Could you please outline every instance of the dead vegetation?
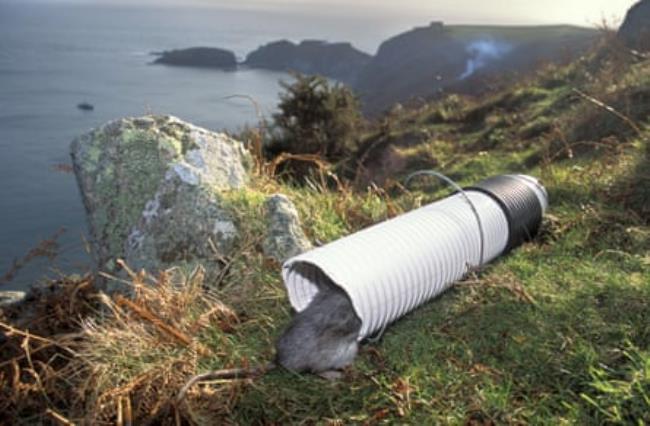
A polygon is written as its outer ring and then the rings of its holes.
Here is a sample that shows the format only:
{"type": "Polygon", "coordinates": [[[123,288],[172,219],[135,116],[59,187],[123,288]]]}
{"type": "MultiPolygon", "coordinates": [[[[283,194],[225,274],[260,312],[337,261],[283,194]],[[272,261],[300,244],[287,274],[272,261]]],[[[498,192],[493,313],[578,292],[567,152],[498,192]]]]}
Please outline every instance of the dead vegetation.
{"type": "Polygon", "coordinates": [[[19,423],[94,424],[205,424],[226,414],[234,401],[242,383],[209,390],[194,387],[179,407],[174,404],[176,395],[189,377],[194,376],[202,359],[222,359],[225,365],[233,362],[233,351],[229,350],[228,335],[236,330],[239,319],[231,309],[203,290],[203,271],[197,268],[190,276],[184,277],[176,270],[165,271],[154,279],[143,272],[131,274],[127,282],[132,290],[132,297],[117,295],[110,297],[95,288],[93,278],[89,276],[58,281],[31,296],[28,312],[17,312],[17,307],[4,312],[0,324],[4,337],[0,350],[0,411],[19,423]],[[198,340],[207,328],[221,340],[222,346],[208,347],[198,340]]]}
{"type": "Polygon", "coordinates": [[[58,238],[65,232],[65,228],[61,228],[50,237],[41,241],[33,248],[21,258],[14,259],[11,266],[0,279],[0,284],[11,282],[19,271],[29,264],[32,261],[37,258],[46,258],[51,261],[58,256],[59,247],[58,238]]]}

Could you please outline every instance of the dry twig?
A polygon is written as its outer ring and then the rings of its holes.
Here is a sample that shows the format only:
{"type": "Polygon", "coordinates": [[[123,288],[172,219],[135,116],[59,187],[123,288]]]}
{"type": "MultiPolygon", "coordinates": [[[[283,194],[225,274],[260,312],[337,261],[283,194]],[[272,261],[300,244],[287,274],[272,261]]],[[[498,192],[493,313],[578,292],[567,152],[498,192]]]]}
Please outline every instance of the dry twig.
{"type": "Polygon", "coordinates": [[[614,115],[629,125],[638,135],[642,135],[642,131],[634,121],[625,115],[621,113],[611,106],[583,92],[576,88],[573,88],[572,91],[577,94],[584,99],[590,102],[600,108],[614,115]]]}
{"type": "Polygon", "coordinates": [[[202,381],[217,380],[224,380],[247,379],[258,377],[263,375],[272,369],[277,367],[273,362],[262,366],[251,368],[239,368],[218,370],[205,373],[194,376],[182,387],[177,396],[176,400],[176,404],[180,404],[184,399],[186,394],[191,387],[197,383],[202,381]]]}
{"type": "Polygon", "coordinates": [[[29,252],[20,259],[14,259],[10,268],[0,279],[0,284],[11,282],[14,278],[16,274],[30,262],[36,258],[41,257],[48,258],[51,262],[58,254],[59,249],[58,238],[67,230],[64,228],[59,228],[50,238],[40,241],[37,246],[29,250],[29,252]]]}
{"type": "MultiPolygon", "coordinates": [[[[119,306],[128,308],[142,319],[148,321],[164,333],[181,343],[191,348],[193,342],[191,338],[181,331],[167,324],[144,306],[140,306],[127,299],[121,295],[116,295],[115,300],[119,306]]],[[[212,352],[204,346],[196,344],[196,348],[197,352],[202,355],[208,355],[212,352]]]]}
{"type": "Polygon", "coordinates": [[[45,414],[52,418],[56,423],[62,426],[73,426],[76,424],[69,420],[59,413],[49,408],[45,410],[45,414]]]}

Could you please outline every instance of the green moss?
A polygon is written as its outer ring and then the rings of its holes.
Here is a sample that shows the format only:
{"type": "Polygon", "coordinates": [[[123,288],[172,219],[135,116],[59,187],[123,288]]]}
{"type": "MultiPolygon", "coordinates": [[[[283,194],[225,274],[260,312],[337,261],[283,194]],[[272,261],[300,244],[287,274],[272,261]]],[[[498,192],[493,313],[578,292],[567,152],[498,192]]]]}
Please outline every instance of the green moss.
{"type": "Polygon", "coordinates": [[[224,208],[232,214],[235,219],[237,227],[245,235],[263,235],[265,231],[265,227],[263,207],[265,199],[269,195],[251,188],[244,188],[242,189],[229,191],[221,193],[222,200],[224,208]]]}
{"type": "Polygon", "coordinates": [[[130,127],[123,123],[114,123],[92,133],[78,146],[78,156],[87,179],[93,182],[85,192],[93,207],[91,221],[94,231],[106,244],[100,248],[99,258],[105,260],[124,256],[123,244],[131,228],[139,219],[145,204],[152,199],[166,171],[167,164],[180,156],[191,145],[183,127],[164,118],[163,133],[156,133],[146,122],[138,126],[130,127]],[[111,200],[107,203],[101,204],[97,200],[111,200]],[[127,157],[129,161],[114,161],[127,157]]]}

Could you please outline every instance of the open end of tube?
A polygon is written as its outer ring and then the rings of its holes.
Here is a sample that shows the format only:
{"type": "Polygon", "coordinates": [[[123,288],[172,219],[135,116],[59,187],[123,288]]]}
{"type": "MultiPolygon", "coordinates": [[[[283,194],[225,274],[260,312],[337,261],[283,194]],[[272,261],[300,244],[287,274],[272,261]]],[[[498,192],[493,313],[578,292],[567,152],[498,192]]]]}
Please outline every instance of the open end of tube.
{"type": "Polygon", "coordinates": [[[285,265],[283,269],[284,280],[287,286],[288,294],[291,303],[294,309],[299,312],[303,310],[307,307],[318,291],[324,284],[327,278],[323,271],[315,265],[304,262],[294,262],[289,265],[285,265]]]}
{"type": "Polygon", "coordinates": [[[309,262],[303,261],[297,261],[283,265],[283,272],[284,279],[287,289],[290,303],[298,313],[306,308],[320,290],[329,286],[334,286],[340,289],[347,295],[350,300],[356,315],[364,322],[363,316],[360,313],[359,307],[355,305],[354,300],[343,286],[339,285],[335,279],[327,274],[319,267],[309,262]]]}

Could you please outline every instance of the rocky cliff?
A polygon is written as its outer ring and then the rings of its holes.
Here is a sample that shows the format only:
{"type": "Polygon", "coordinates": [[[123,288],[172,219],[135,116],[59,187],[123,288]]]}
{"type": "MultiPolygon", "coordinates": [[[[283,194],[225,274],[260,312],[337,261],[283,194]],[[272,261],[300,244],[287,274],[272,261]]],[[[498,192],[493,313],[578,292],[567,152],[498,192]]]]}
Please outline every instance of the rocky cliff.
{"type": "Polygon", "coordinates": [[[354,87],[362,99],[365,111],[371,114],[381,112],[397,102],[403,102],[415,97],[427,98],[447,91],[477,93],[482,90],[484,78],[490,75],[525,71],[533,68],[543,61],[568,60],[585,51],[593,43],[598,33],[594,30],[568,26],[520,27],[478,26],[446,26],[439,22],[433,22],[429,26],[417,28],[398,35],[382,43],[376,55],[361,72],[354,87]]]}
{"type": "Polygon", "coordinates": [[[640,0],[628,11],[625,19],[619,30],[619,35],[626,45],[634,49],[645,51],[650,50],[650,0],[640,0]]]}

